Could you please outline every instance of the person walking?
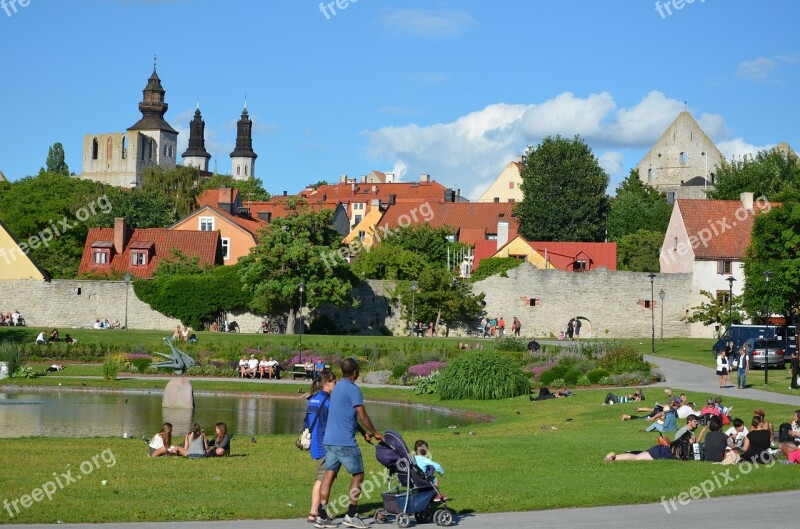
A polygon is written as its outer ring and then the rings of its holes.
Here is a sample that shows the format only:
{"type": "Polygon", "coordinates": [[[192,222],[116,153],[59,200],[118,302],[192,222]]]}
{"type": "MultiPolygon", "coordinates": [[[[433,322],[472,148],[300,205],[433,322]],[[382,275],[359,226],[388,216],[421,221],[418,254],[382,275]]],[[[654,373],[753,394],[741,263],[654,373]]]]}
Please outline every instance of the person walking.
{"type": "Polygon", "coordinates": [[[570,319],[567,325],[567,337],[568,341],[572,341],[572,339],[574,332],[574,318],[573,318],[571,319],[570,319]]]}
{"type": "Polygon", "coordinates": [[[336,375],[328,368],[324,368],[312,383],[311,391],[303,424],[304,428],[310,428],[311,434],[310,457],[316,462],[315,479],[312,489],[311,506],[307,521],[315,524],[320,503],[320,490],[325,474],[325,449],[323,442],[327,424],[331,393],[336,383],[336,375]]]}
{"type": "Polygon", "coordinates": [[[796,349],[791,357],[791,382],[790,389],[794,390],[798,389],[798,378],[800,375],[800,354],[796,349]]]}
{"type": "Polygon", "coordinates": [[[574,335],[577,341],[580,341],[580,332],[582,324],[580,320],[581,319],[577,317],[575,318],[574,329],[574,335]]]}
{"type": "Polygon", "coordinates": [[[338,527],[327,511],[327,504],[333,483],[342,465],[351,475],[348,511],[342,522],[344,526],[356,529],[365,529],[369,526],[357,516],[358,503],[364,478],[364,469],[362,456],[355,438],[356,431],[361,432],[368,443],[373,439],[381,440],[383,437],[378,433],[365,409],[361,390],[354,384],[360,373],[358,362],[352,358],[346,358],[341,363],[342,378],[336,385],[331,394],[327,424],[323,442],[325,450],[325,474],[320,490],[320,501],[315,528],[333,528],[338,527]]]}
{"type": "Polygon", "coordinates": [[[737,371],[737,387],[740,389],[746,389],[746,378],[750,365],[750,357],[747,353],[744,344],[739,348],[737,371]]]}

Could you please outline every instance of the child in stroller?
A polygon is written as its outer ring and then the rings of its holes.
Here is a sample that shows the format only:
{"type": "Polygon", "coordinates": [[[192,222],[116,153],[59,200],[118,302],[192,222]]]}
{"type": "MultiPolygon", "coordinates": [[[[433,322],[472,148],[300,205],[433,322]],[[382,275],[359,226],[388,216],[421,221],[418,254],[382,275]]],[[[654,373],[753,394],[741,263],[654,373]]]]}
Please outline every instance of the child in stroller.
{"type": "MultiPolygon", "coordinates": [[[[414,449],[414,456],[415,462],[423,471],[428,479],[439,488],[440,484],[439,480],[434,476],[434,472],[437,472],[441,475],[445,474],[442,466],[431,458],[430,450],[426,441],[420,439],[415,442],[414,449]]],[[[449,498],[443,495],[438,495],[433,498],[434,502],[445,501],[449,498]]]]}
{"type": "MultiPolygon", "coordinates": [[[[398,526],[404,528],[410,525],[410,516],[412,513],[419,524],[434,521],[437,525],[448,526],[453,523],[453,512],[445,506],[446,497],[442,496],[435,481],[417,463],[400,434],[388,429],[376,449],[376,458],[389,472],[390,478],[387,492],[382,494],[383,508],[376,511],[375,520],[379,523],[385,523],[390,515],[395,515],[398,526]],[[441,501],[437,503],[432,502],[437,495],[441,501]]],[[[423,443],[427,450],[427,443],[423,443]]]]}

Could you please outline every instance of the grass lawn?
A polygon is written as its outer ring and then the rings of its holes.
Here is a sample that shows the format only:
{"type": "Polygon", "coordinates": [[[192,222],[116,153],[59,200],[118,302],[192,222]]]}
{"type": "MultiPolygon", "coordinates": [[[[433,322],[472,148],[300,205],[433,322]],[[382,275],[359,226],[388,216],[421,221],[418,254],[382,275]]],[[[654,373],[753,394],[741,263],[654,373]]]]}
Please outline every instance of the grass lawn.
{"type": "MultiPolygon", "coordinates": [[[[453,509],[467,513],[655,502],[681,494],[706,481],[713,484],[712,496],[784,490],[800,488],[800,476],[794,467],[781,465],[756,469],[714,466],[708,463],[666,461],[605,463],[601,460],[608,451],[645,450],[656,443],[654,433],[641,433],[644,421],[619,421],[620,412],[631,412],[633,405],[601,406],[606,390],[578,390],[575,397],[532,403],[526,397],[497,401],[460,401],[443,403],[432,396],[417,396],[406,390],[365,389],[365,398],[434,404],[494,415],[495,422],[471,426],[469,431],[445,429],[401,432],[409,444],[421,436],[428,441],[436,460],[447,469],[440,481],[453,509]],[[714,478],[727,470],[740,478],[717,487],[714,478]]],[[[307,453],[299,452],[293,445],[294,435],[258,436],[254,445],[246,438],[234,437],[232,458],[189,461],[176,458],[152,460],[146,456],[147,448],[141,439],[103,438],[71,439],[29,438],[0,440],[0,489],[11,502],[64,474],[82,478],[67,485],[61,476],[62,486],[53,495],[19,511],[5,521],[27,523],[140,521],[284,518],[303,518],[307,512],[314,467],[307,453]]],[[[794,407],[756,403],[726,397],[726,404],[735,406],[737,416],[750,418],[753,407],[765,407],[768,417],[777,424],[789,419],[794,407]]],[[[62,379],[63,385],[163,387],[164,381],[85,381],[62,379]]],[[[375,460],[373,448],[361,442],[368,482],[376,483],[382,468],[375,460]]],[[[195,380],[196,388],[253,392],[253,385],[195,380]]],[[[360,512],[371,515],[380,504],[380,496],[367,485],[360,512]]],[[[257,385],[258,391],[296,391],[295,385],[257,385]]],[[[334,497],[344,493],[348,479],[344,476],[334,486],[334,497]]],[[[45,377],[35,383],[57,383],[57,378],[45,377]]],[[[389,424],[377,424],[381,431],[393,427],[389,424]]],[[[659,397],[650,390],[648,403],[659,397]]],[[[695,401],[707,396],[688,394],[695,401]]]]}

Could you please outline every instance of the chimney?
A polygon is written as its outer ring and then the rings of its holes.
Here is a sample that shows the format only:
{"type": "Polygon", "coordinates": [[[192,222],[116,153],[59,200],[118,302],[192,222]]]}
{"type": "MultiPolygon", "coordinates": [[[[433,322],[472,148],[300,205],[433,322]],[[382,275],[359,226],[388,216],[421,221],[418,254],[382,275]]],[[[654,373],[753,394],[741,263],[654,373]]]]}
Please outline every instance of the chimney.
{"type": "Polygon", "coordinates": [[[347,176],[348,175],[344,174],[340,176],[340,183],[347,183],[347,176]]]}
{"type": "Polygon", "coordinates": [[[420,182],[425,183],[430,183],[430,174],[421,174],[420,177],[420,182]]]}
{"type": "Polygon", "coordinates": [[[124,218],[117,217],[119,218],[115,218],[114,231],[114,249],[116,254],[122,254],[129,240],[129,234],[128,227],[124,218]]]}
{"type": "Polygon", "coordinates": [[[373,194],[377,194],[378,190],[378,186],[377,185],[373,185],[372,187],[371,185],[371,191],[373,194]]]}
{"type": "Polygon", "coordinates": [[[524,158],[525,157],[521,155],[517,157],[515,161],[518,163],[523,164],[525,160],[524,158]]]}
{"type": "Polygon", "coordinates": [[[396,204],[396,200],[397,198],[396,194],[390,194],[389,197],[389,205],[393,205],[396,204]]]}
{"type": "Polygon", "coordinates": [[[385,183],[394,183],[395,181],[395,174],[393,173],[386,173],[385,183]]]}
{"type": "Polygon", "coordinates": [[[740,198],[743,208],[748,211],[753,211],[754,196],[754,192],[744,192],[740,194],[740,198]]]}
{"type": "Polygon", "coordinates": [[[367,183],[367,175],[361,175],[360,180],[361,183],[367,183]]]}
{"type": "Polygon", "coordinates": [[[449,188],[445,190],[444,195],[444,202],[448,202],[451,203],[455,202],[455,197],[456,195],[454,190],[449,188]]]}
{"type": "Polygon", "coordinates": [[[376,207],[376,208],[380,206],[380,199],[374,198],[375,199],[371,199],[370,203],[371,207],[376,207]]]}
{"type": "Polygon", "coordinates": [[[497,229],[497,245],[496,249],[498,250],[507,244],[509,236],[509,223],[506,221],[498,222],[497,229]]]}

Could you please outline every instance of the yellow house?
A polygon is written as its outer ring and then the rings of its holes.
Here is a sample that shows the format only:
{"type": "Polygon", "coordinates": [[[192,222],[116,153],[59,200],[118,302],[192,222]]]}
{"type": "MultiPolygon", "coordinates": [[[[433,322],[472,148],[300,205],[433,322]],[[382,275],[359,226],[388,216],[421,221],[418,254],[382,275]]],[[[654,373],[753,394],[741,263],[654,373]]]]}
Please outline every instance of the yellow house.
{"type": "MultiPolygon", "coordinates": [[[[21,245],[11,233],[5,224],[0,221],[0,280],[11,280],[26,279],[49,280],[49,275],[39,267],[27,253],[28,243],[24,242],[21,245]]],[[[42,241],[37,239],[39,244],[42,241]]]]}
{"type": "Polygon", "coordinates": [[[515,161],[509,163],[495,180],[477,201],[480,202],[509,202],[513,203],[522,201],[524,197],[521,189],[522,179],[520,171],[521,167],[521,162],[515,161]]]}
{"type": "Polygon", "coordinates": [[[379,223],[384,213],[379,206],[373,206],[360,222],[355,225],[353,229],[343,240],[344,244],[349,245],[354,239],[360,239],[363,246],[368,249],[380,241],[376,240],[378,236],[376,227],[379,223]]]}
{"type": "Polygon", "coordinates": [[[526,240],[518,235],[490,257],[512,257],[526,260],[538,269],[555,269],[556,267],[543,255],[529,244],[526,240]]]}

